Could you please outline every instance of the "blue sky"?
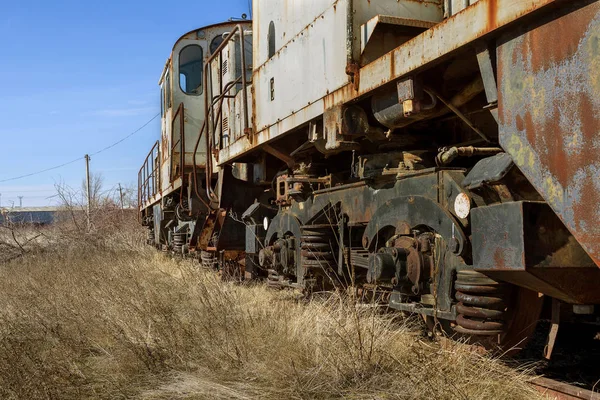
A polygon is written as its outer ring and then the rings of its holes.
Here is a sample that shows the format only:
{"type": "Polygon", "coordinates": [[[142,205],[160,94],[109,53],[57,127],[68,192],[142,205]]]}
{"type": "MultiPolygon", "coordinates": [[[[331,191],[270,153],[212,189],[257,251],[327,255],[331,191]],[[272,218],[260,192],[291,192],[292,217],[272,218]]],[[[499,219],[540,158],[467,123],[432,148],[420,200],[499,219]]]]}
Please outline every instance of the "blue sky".
{"type": "MultiPolygon", "coordinates": [[[[159,92],[157,82],[173,43],[186,31],[248,13],[248,0],[199,1],[182,3],[148,0],[106,0],[100,1],[78,0],[31,0],[27,2],[0,0],[0,75],[3,79],[0,91],[0,181],[51,167],[99,150],[134,131],[159,112],[159,92]]],[[[158,118],[144,129],[126,141],[110,150],[91,158],[91,170],[103,173],[106,190],[118,184],[135,185],[138,169],[152,144],[160,135],[158,118]]],[[[0,183],[1,205],[19,204],[17,196],[23,196],[23,206],[53,205],[54,184],[60,181],[78,189],[85,172],[84,162],[80,161],[66,167],[27,178],[0,183]]]]}

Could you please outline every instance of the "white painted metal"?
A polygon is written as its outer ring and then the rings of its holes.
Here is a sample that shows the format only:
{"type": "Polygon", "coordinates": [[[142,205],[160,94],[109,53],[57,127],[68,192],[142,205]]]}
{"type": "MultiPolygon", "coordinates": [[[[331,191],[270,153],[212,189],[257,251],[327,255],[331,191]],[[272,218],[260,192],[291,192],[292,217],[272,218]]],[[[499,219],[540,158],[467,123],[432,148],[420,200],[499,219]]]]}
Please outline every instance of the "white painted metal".
{"type": "MultiPolygon", "coordinates": [[[[276,21],[275,26],[276,37],[282,39],[283,43],[276,45],[276,53],[271,59],[256,67],[253,74],[254,96],[256,116],[254,121],[255,131],[262,131],[277,121],[285,118],[326,95],[327,91],[334,91],[348,82],[348,77],[345,72],[346,64],[346,25],[348,0],[337,0],[319,14],[325,1],[309,1],[305,7],[301,1],[282,2],[261,8],[267,12],[255,17],[254,26],[259,26],[258,32],[267,32],[270,21],[276,21]],[[302,24],[298,23],[296,19],[302,20],[302,24]]],[[[261,42],[267,42],[267,36],[260,37],[254,27],[254,49],[263,49],[261,42]]],[[[260,54],[255,61],[265,60],[264,54],[260,54]]],[[[260,0],[254,3],[265,3],[260,0]]]]}
{"type": "MultiPolygon", "coordinates": [[[[314,35],[307,45],[282,58],[280,67],[269,66],[271,74],[281,73],[284,78],[284,99],[290,100],[294,105],[287,104],[279,105],[283,98],[274,104],[264,100],[267,77],[256,76],[267,73],[262,71],[263,66],[255,66],[254,77],[256,114],[255,135],[251,141],[244,137],[222,150],[219,155],[219,163],[226,163],[236,159],[262,144],[277,138],[311,120],[323,114],[324,110],[335,105],[344,103],[366,94],[417,69],[442,58],[454,51],[524,16],[556,2],[558,0],[471,0],[469,7],[443,22],[360,69],[360,84],[358,89],[347,83],[335,90],[333,85],[327,85],[326,77],[317,76],[312,65],[323,61],[322,52],[335,40],[340,41],[340,35],[335,36],[336,28],[331,20],[328,29],[333,30],[328,37],[314,35]],[[326,95],[311,102],[297,93],[313,91],[312,86],[320,86],[326,95]],[[300,68],[307,77],[300,82],[290,83],[290,73],[300,68]],[[304,63],[302,68],[296,67],[299,62],[304,63]],[[269,106],[279,109],[267,110],[269,106]]],[[[255,49],[261,46],[260,32],[268,29],[268,21],[263,21],[258,7],[264,3],[275,9],[279,6],[267,0],[255,0],[255,20],[253,24],[255,49]]],[[[286,37],[295,39],[288,42],[287,51],[291,52],[290,47],[296,46],[296,37],[312,34],[302,31],[295,36],[286,33],[286,37]]],[[[327,65],[327,69],[342,77],[346,72],[334,60],[334,66],[327,65]]],[[[276,98],[281,90],[275,78],[276,98]]],[[[348,2],[336,1],[337,9],[348,2]]],[[[264,66],[277,60],[277,55],[264,66]]],[[[313,24],[310,29],[322,26],[313,24]]],[[[295,4],[296,0],[286,3],[295,4]]],[[[266,41],[266,36],[261,40],[266,41]]]]}
{"type": "MultiPolygon", "coordinates": [[[[288,125],[292,129],[323,113],[323,106],[317,107],[317,112],[299,112],[308,106],[322,102],[324,97],[348,84],[349,80],[346,70],[349,60],[360,58],[360,26],[379,14],[419,20],[439,22],[443,19],[442,0],[290,0],[284,1],[254,0],[253,38],[254,60],[253,82],[255,111],[254,132],[273,131],[274,137],[284,133],[276,123],[292,116],[294,122],[288,125]],[[272,22],[275,28],[275,55],[269,59],[269,27],[272,22]]],[[[247,138],[241,138],[242,143],[231,142],[230,146],[245,148],[250,142],[247,138]]],[[[228,162],[226,148],[218,162],[228,162]]]]}

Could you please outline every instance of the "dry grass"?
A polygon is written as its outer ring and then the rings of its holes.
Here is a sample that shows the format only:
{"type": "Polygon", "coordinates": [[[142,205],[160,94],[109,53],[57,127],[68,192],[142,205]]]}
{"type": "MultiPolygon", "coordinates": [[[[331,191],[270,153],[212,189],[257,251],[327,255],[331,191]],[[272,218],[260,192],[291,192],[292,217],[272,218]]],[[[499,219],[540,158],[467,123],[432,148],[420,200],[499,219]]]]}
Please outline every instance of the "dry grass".
{"type": "Polygon", "coordinates": [[[480,356],[459,345],[444,349],[423,339],[419,333],[395,314],[381,314],[370,308],[360,307],[338,298],[308,303],[293,300],[293,293],[271,291],[260,285],[245,286],[222,282],[213,274],[199,270],[196,264],[172,260],[139,244],[138,232],[131,237],[104,237],[103,244],[91,246],[85,240],[62,243],[57,251],[34,252],[0,266],[0,398],[5,399],[274,399],[323,399],[336,398],[359,399],[533,399],[536,395],[525,383],[526,377],[507,368],[496,360],[480,356]]]}

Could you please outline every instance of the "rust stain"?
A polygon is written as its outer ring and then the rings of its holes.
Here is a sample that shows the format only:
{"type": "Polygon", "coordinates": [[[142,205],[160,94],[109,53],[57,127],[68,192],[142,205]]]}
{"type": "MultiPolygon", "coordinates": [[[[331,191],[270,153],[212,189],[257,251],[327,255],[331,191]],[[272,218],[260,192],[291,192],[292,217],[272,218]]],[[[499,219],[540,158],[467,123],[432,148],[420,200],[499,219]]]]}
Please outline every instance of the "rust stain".
{"type": "Polygon", "coordinates": [[[554,21],[551,28],[545,27],[541,27],[532,31],[527,37],[523,50],[527,54],[531,54],[533,72],[544,70],[567,59],[572,58],[577,52],[581,38],[585,35],[589,25],[595,16],[595,13],[577,13],[577,17],[571,17],[554,21]],[[535,51],[541,47],[545,48],[544,51],[535,51]]]}
{"type": "Polygon", "coordinates": [[[597,112],[600,102],[597,84],[600,80],[600,5],[596,2],[571,10],[556,10],[555,14],[524,27],[522,35],[511,39],[500,47],[498,67],[500,86],[501,142],[513,157],[519,167],[600,267],[600,187],[600,141],[598,135],[600,131],[600,119],[597,112]]]}
{"type": "Polygon", "coordinates": [[[497,12],[497,4],[496,0],[488,0],[487,9],[487,21],[486,28],[488,32],[494,30],[498,27],[497,12]]]}
{"type": "Polygon", "coordinates": [[[353,85],[349,83],[337,90],[329,93],[323,98],[324,104],[324,111],[329,109],[335,106],[346,102],[353,97],[354,93],[353,85]]]}
{"type": "Polygon", "coordinates": [[[526,134],[533,148],[538,152],[548,151],[548,157],[542,160],[542,165],[553,171],[559,182],[565,187],[569,185],[582,165],[586,165],[597,157],[593,142],[600,129],[600,121],[595,116],[595,108],[587,95],[575,93],[569,93],[564,95],[560,102],[554,102],[550,118],[546,118],[543,128],[539,131],[528,113],[530,120],[526,127],[526,134]],[[581,137],[573,136],[574,145],[578,151],[571,150],[569,146],[565,144],[565,136],[570,133],[558,134],[551,134],[564,131],[559,122],[561,113],[571,113],[581,124],[581,137]],[[538,139],[543,139],[546,145],[538,143],[538,139]]]}
{"type": "Polygon", "coordinates": [[[494,253],[494,255],[495,269],[499,269],[501,270],[506,269],[505,260],[505,258],[503,254],[503,249],[499,248],[498,247],[494,253]]]}

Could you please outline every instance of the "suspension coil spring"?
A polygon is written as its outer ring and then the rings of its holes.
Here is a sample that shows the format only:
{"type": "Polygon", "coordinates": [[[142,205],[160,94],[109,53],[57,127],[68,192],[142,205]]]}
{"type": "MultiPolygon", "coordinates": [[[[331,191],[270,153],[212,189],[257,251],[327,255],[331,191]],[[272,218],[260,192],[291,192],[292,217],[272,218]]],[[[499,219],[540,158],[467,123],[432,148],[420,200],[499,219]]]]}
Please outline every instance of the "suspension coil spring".
{"type": "Polygon", "coordinates": [[[457,317],[455,330],[460,333],[471,335],[490,336],[501,334],[505,331],[505,320],[510,289],[509,285],[494,280],[481,273],[471,270],[457,271],[457,278],[455,283],[457,306],[457,317]]]}
{"type": "Polygon", "coordinates": [[[308,225],[302,227],[301,246],[301,250],[302,264],[306,272],[312,269],[322,269],[326,270],[333,266],[335,262],[335,258],[334,254],[336,250],[337,246],[334,235],[333,226],[326,224],[319,225],[308,225]]]}
{"type": "Polygon", "coordinates": [[[218,263],[218,261],[214,253],[212,252],[205,251],[201,251],[200,255],[201,263],[202,267],[209,269],[215,269],[218,263]]]}
{"type": "Polygon", "coordinates": [[[147,243],[150,244],[154,244],[155,240],[155,238],[154,229],[150,228],[147,232],[147,243]]]}
{"type": "Polygon", "coordinates": [[[179,232],[181,233],[174,233],[173,236],[173,250],[178,253],[182,253],[183,246],[186,244],[187,238],[187,233],[183,232],[179,232]]]}

